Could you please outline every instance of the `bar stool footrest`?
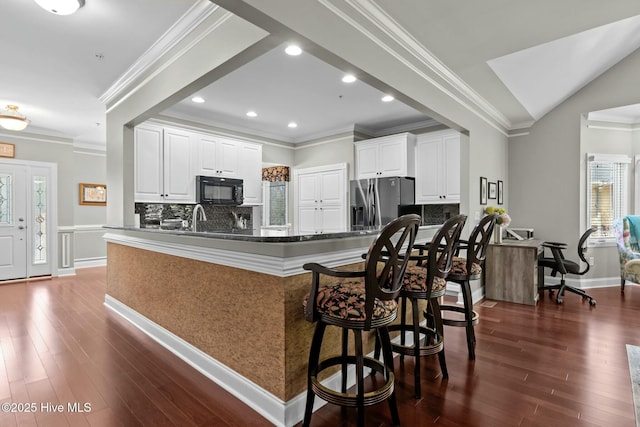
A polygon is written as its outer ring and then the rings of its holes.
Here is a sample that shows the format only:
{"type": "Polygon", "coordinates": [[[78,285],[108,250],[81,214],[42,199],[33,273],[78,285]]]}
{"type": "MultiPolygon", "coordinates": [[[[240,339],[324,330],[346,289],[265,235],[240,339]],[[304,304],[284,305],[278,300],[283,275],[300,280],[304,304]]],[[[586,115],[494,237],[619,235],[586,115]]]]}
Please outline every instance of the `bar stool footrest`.
{"type": "MultiPolygon", "coordinates": [[[[433,343],[428,345],[420,345],[419,356],[424,356],[436,354],[442,351],[444,343],[443,338],[439,336],[435,330],[421,326],[419,328],[420,333],[433,338],[433,343]]],[[[415,356],[415,352],[412,337],[410,345],[402,345],[396,342],[391,343],[393,351],[400,354],[410,356],[415,356]]],[[[403,330],[402,325],[390,325],[388,328],[389,332],[399,331],[402,333],[413,332],[413,325],[406,325],[403,330]]]]}
{"type": "MultiPolygon", "coordinates": [[[[467,323],[466,319],[454,319],[445,317],[443,312],[442,321],[444,325],[460,327],[466,327],[467,323]]],[[[464,314],[466,311],[465,307],[450,305],[441,305],[440,308],[441,312],[452,311],[464,314]]],[[[472,325],[478,324],[479,318],[478,312],[472,311],[472,325]]]]}
{"type": "MultiPolygon", "coordinates": [[[[326,369],[336,366],[342,366],[345,360],[348,365],[356,365],[356,356],[348,356],[344,358],[340,356],[336,356],[325,360],[319,363],[317,372],[310,377],[312,390],[315,395],[328,402],[337,405],[348,407],[357,407],[358,401],[357,395],[353,393],[344,393],[329,388],[320,383],[317,378],[319,373],[326,369]]],[[[388,399],[394,391],[394,377],[393,372],[388,372],[385,365],[380,361],[370,357],[365,356],[363,362],[364,366],[382,374],[387,373],[387,381],[380,388],[370,391],[364,392],[364,406],[368,406],[380,403],[388,399]]]]}

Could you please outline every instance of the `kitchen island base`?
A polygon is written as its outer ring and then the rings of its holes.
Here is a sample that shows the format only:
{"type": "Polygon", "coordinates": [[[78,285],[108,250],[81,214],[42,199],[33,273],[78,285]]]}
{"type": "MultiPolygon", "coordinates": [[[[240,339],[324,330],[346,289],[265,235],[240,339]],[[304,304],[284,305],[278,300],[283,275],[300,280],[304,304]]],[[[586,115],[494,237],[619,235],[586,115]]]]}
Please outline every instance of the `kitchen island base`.
{"type": "MultiPolygon", "coordinates": [[[[302,419],[307,385],[306,378],[308,353],[314,325],[304,320],[302,302],[310,286],[311,275],[300,268],[308,259],[333,259],[331,267],[342,265],[344,269],[361,269],[361,256],[376,235],[362,236],[351,242],[346,239],[340,244],[345,250],[334,250],[329,254],[312,254],[307,242],[301,243],[300,257],[270,257],[253,253],[263,251],[258,244],[247,242],[247,252],[242,253],[244,268],[236,267],[240,253],[224,249],[211,238],[211,249],[216,262],[206,254],[206,244],[168,244],[153,234],[123,231],[107,233],[107,293],[105,304],[205,375],[251,406],[276,425],[294,425],[302,419]],[[264,269],[269,264],[269,272],[253,271],[249,269],[264,269]],[[192,258],[188,253],[187,247],[193,248],[192,258]]],[[[329,328],[323,348],[323,357],[336,353],[340,347],[340,330],[329,328]]],[[[373,351],[374,337],[370,334],[366,337],[367,351],[373,351]]],[[[336,384],[339,388],[339,375],[335,375],[336,384]]]]}

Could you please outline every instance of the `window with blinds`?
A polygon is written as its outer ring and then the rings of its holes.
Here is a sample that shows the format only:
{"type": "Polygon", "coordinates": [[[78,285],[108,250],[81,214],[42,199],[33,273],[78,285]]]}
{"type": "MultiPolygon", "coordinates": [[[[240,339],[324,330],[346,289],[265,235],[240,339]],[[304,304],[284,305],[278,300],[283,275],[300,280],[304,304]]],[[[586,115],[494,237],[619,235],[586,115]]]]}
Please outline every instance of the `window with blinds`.
{"type": "Polygon", "coordinates": [[[629,188],[628,167],[630,159],[624,156],[589,154],[588,158],[587,183],[587,197],[588,201],[587,222],[591,227],[595,227],[597,231],[592,234],[592,238],[602,238],[613,237],[613,221],[628,214],[628,196],[629,188]]]}

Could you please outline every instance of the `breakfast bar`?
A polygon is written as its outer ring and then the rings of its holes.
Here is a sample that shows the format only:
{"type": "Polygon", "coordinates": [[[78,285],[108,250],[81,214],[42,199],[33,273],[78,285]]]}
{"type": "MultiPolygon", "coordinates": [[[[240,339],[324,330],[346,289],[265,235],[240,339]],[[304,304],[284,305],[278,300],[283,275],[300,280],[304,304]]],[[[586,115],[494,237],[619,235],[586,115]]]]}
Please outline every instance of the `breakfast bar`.
{"type": "MultiPolygon", "coordinates": [[[[108,227],[105,237],[108,252],[106,306],[118,313],[207,376],[247,403],[276,425],[293,425],[301,420],[304,407],[307,361],[313,326],[303,319],[302,301],[310,286],[310,274],[301,268],[306,262],[317,262],[327,266],[359,270],[362,266],[362,257],[380,229],[305,235],[264,236],[258,231],[247,233],[205,233],[125,227],[108,227]]],[[[323,352],[330,353],[339,347],[339,331],[328,331],[323,352]]],[[[419,232],[419,240],[424,241],[430,238],[437,226],[423,226],[419,232]]],[[[369,346],[373,350],[373,339],[369,337],[369,346]]]]}

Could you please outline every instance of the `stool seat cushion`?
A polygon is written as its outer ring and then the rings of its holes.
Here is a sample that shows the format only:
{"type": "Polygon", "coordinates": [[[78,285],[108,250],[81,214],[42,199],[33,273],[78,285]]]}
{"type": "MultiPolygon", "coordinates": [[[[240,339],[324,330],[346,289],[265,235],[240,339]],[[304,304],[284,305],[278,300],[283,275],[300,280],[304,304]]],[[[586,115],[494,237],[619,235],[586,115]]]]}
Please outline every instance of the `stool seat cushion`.
{"type": "Polygon", "coordinates": [[[474,276],[482,274],[482,267],[476,263],[472,263],[471,267],[471,271],[469,274],[467,271],[467,259],[460,257],[453,257],[452,267],[450,273],[451,275],[460,276],[464,276],[469,275],[474,276]]]}
{"type": "MultiPolygon", "coordinates": [[[[359,281],[344,281],[333,284],[321,285],[318,290],[316,302],[318,313],[346,320],[365,320],[365,307],[366,293],[364,283],[359,281]]],[[[397,309],[397,302],[394,300],[384,301],[376,298],[374,303],[373,320],[386,318],[394,314],[397,309]]],[[[303,304],[306,308],[309,293],[304,298],[303,304]]]]}
{"type": "MultiPolygon", "coordinates": [[[[427,288],[426,279],[427,273],[427,269],[423,267],[412,265],[414,266],[407,266],[405,272],[403,280],[403,290],[407,291],[426,292],[427,288]]],[[[434,277],[432,288],[432,292],[442,290],[446,287],[446,280],[440,277],[434,277]]]]}

